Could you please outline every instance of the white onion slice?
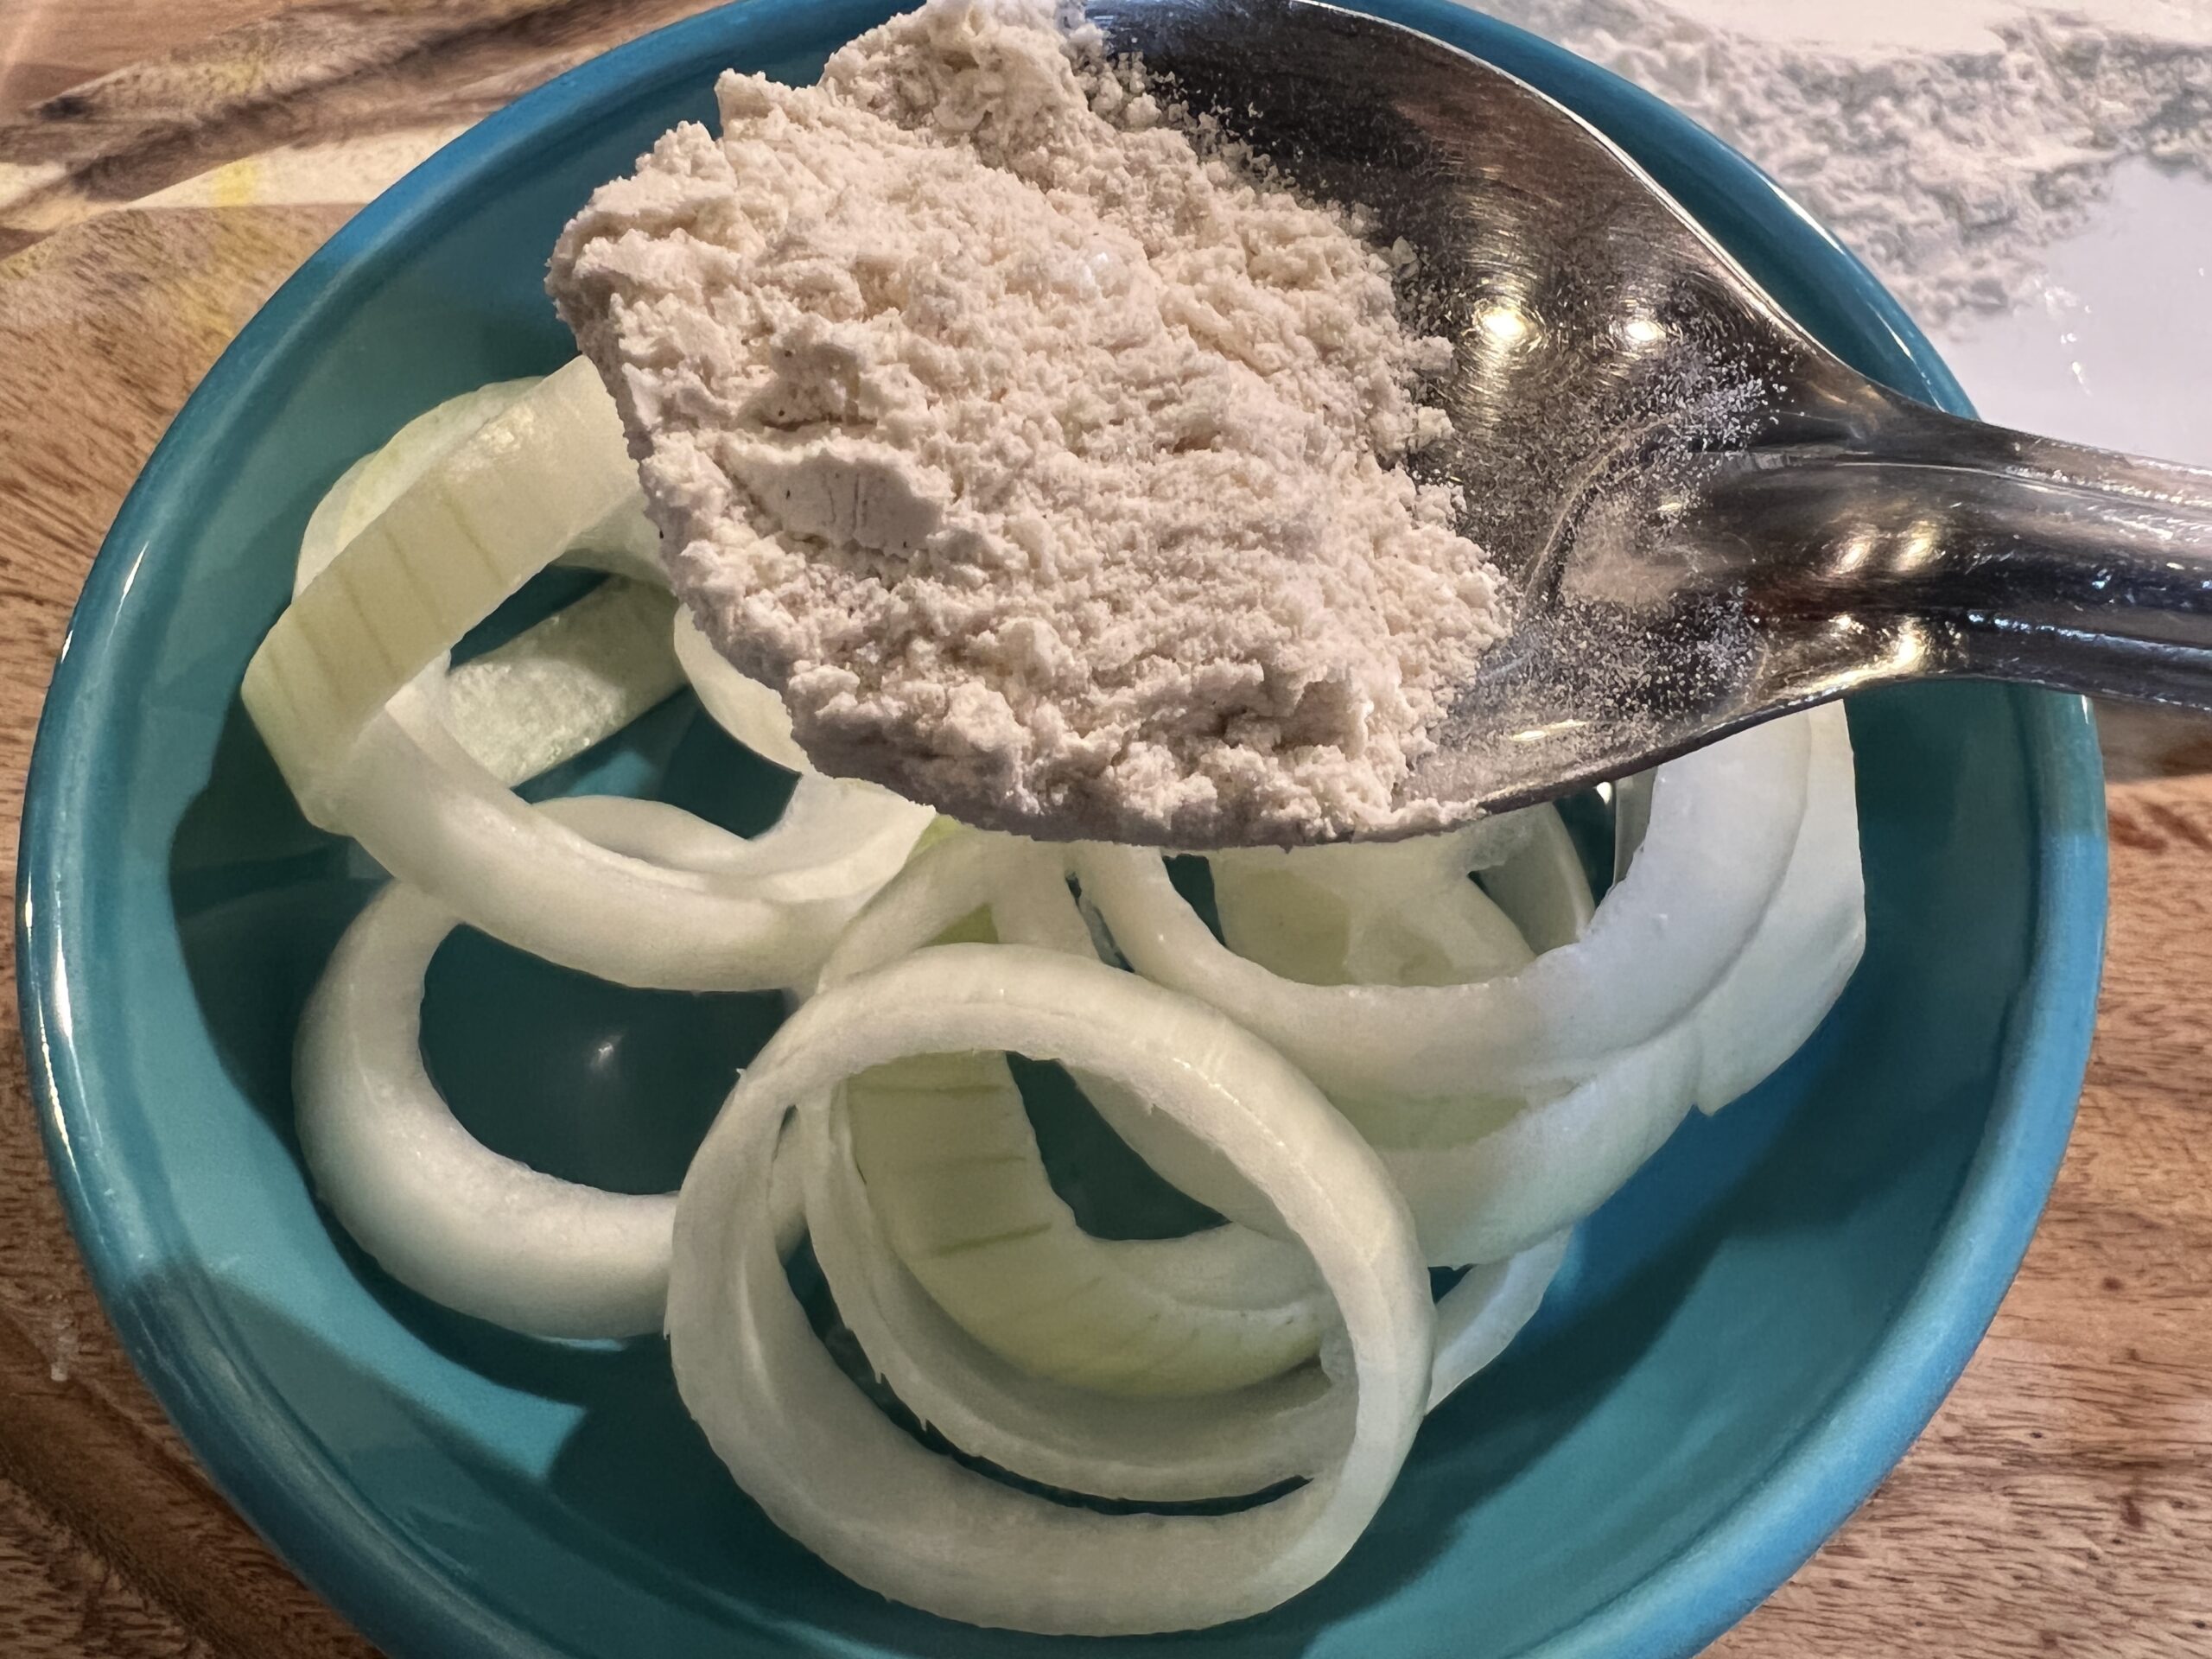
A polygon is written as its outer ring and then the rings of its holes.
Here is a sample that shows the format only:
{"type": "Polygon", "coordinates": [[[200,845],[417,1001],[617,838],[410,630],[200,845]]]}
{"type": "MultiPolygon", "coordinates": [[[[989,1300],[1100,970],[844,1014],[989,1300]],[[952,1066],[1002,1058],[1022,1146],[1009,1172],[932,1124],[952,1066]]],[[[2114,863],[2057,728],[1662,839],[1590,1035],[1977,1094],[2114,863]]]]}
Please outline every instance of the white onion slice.
{"type": "Polygon", "coordinates": [[[295,596],[331,561],[350,534],[343,530],[349,507],[362,477],[378,452],[373,450],[358,458],[334,480],[311,513],[296,558],[292,588],[295,596]]]}
{"type": "MultiPolygon", "coordinates": [[[[1714,1109],[1753,1086],[1796,1051],[1824,1016],[1856,964],[1864,944],[1864,913],[1851,754],[1843,711],[1833,708],[1792,719],[1808,732],[1813,750],[1805,811],[1789,865],[1745,947],[1680,1022],[1563,1094],[1528,1106],[1503,1124],[1454,1142],[1447,1134],[1378,1144],[1378,1150],[1407,1197],[1431,1262],[1492,1262],[1528,1248],[1589,1214],[1658,1149],[1696,1101],[1714,1109]]],[[[1648,839],[1638,860],[1655,850],[1648,839]]],[[[1372,1120],[1361,1126],[1376,1140],[1372,1120]]]]}
{"type": "MultiPolygon", "coordinates": [[[[1068,900],[1061,852],[1027,840],[960,830],[944,846],[917,855],[899,880],[885,888],[840,938],[823,972],[824,981],[847,976],[916,948],[978,909],[989,908],[1001,938],[1090,959],[1096,954],[1090,933],[1068,900]]],[[[1077,1079],[1100,1116],[1154,1171],[1183,1192],[1245,1229],[1279,1239],[1284,1236],[1280,1221],[1217,1149],[1105,1076],[1082,1076],[1077,1079]]]]}
{"type": "MultiPolygon", "coordinates": [[[[1534,954],[1503,911],[1469,878],[1486,844],[1461,831],[1376,846],[1345,845],[1293,851],[1255,850],[1211,855],[1215,906],[1224,942],[1233,952],[1289,981],[1307,985],[1452,985],[1493,978],[1526,968],[1534,954]]],[[[1374,1145],[1404,1146],[1465,1138],[1507,1120],[1526,1103],[1516,1097],[1421,1098],[1337,1095],[1332,1100],[1374,1145]]],[[[1532,842],[1525,830],[1514,837],[1514,851],[1532,842]]]]}
{"type": "MultiPolygon", "coordinates": [[[[1480,1261],[1459,1287],[1463,1301],[1485,1306],[1511,1264],[1500,1232],[1534,1255],[1551,1219],[1603,1197],[1688,1109],[1670,1094],[1634,1095],[1636,1069],[1622,1068],[1602,1089],[1587,1084],[1566,1099],[1534,1106],[1522,1097],[1474,1095],[1449,1100],[1332,1096],[1337,1105],[1379,1152],[1408,1198],[1427,1259],[1437,1267],[1480,1261]]],[[[1213,855],[1216,905],[1224,940],[1243,957],[1293,982],[1309,985],[1442,983],[1457,970],[1515,972],[1533,959],[1517,931],[1469,880],[1463,852],[1442,836],[1392,844],[1371,866],[1360,861],[1365,848],[1326,849],[1327,862],[1304,853],[1213,855]],[[1286,911],[1304,925],[1268,925],[1286,911]],[[1375,970],[1421,977],[1370,978],[1375,970]]]]}
{"type": "MultiPolygon", "coordinates": [[[[326,493],[309,518],[295,569],[295,593],[304,588],[343,548],[441,458],[536,387],[543,377],[524,378],[486,385],[447,400],[409,421],[384,444],[355,461],[326,493]]],[[[667,578],[658,558],[658,533],[645,515],[642,492],[636,492],[597,523],[584,527],[559,561],[664,587],[667,578]]]]}
{"type": "MultiPolygon", "coordinates": [[[[1255,1493],[1311,1471],[1339,1453],[1351,1427],[1348,1399],[1311,1365],[1230,1393],[1195,1398],[1141,1398],[1103,1394],[1032,1375],[1000,1358],[957,1326],[904,1267],[875,1218],[846,1147],[822,1144],[838,1122],[830,1116],[811,1144],[807,1207],[817,1252],[842,1314],[871,1363],[907,1408],[964,1451],[1041,1484],[1127,1501],[1168,1503],[1255,1493]]],[[[1564,1232],[1507,1261],[1473,1268],[1436,1304],[1436,1344],[1427,1409],[1432,1409],[1499,1356],[1537,1310],[1566,1251],[1564,1232]]],[[[1184,1271],[1209,1266],[1192,1245],[1229,1244],[1239,1235],[1224,1227],[1174,1244],[1171,1265],[1184,1271]]]]}
{"type": "Polygon", "coordinates": [[[1230,1223],[1265,1236],[1280,1240],[1288,1237],[1281,1224],[1236,1174],[1224,1156],[1171,1118],[1151,1110],[1143,1099],[1103,1077],[1079,1076],[1087,1099],[1109,1127],[1159,1176],[1188,1197],[1217,1212],[1230,1223]]]}
{"type": "Polygon", "coordinates": [[[1445,986],[1493,978],[1527,967],[1534,954],[1510,919],[1471,878],[1483,843],[1466,830],[1372,846],[1345,844],[1293,850],[1250,849],[1210,856],[1217,912],[1227,949],[1286,979],[1310,985],[1367,984],[1445,986]]]}
{"type": "Polygon", "coordinates": [[[310,517],[296,563],[294,592],[302,591],[355,536],[403,493],[437,460],[538,384],[534,377],[488,384],[442,402],[407,422],[389,440],[353,463],[325,495],[310,517]]]}
{"type": "Polygon", "coordinates": [[[915,851],[894,880],[884,886],[845,929],[822,964],[817,983],[826,987],[872,970],[935,941],[945,931],[982,911],[1014,931],[1019,916],[1020,942],[1079,957],[1089,955],[1087,934],[1056,924],[1055,893],[1065,893],[1058,861],[1034,842],[954,826],[928,845],[915,851]]]}
{"type": "Polygon", "coordinates": [[[418,1042],[423,979],[433,954],[458,919],[426,895],[394,883],[374,899],[342,938],[308,1006],[299,1036],[295,1073],[297,1127],[315,1185],[349,1234],[394,1277],[441,1304],[527,1334],[565,1338],[626,1337],[658,1330],[663,1320],[676,1198],[608,1192],[554,1178],[482,1147],[455,1119],[425,1071],[418,1042]]]}
{"type": "MultiPolygon", "coordinates": [[[[1217,1392],[1267,1380],[1313,1357],[1324,1313],[1311,1265],[1296,1246],[1230,1224],[1185,1239],[1116,1242],[1086,1234],[1052,1186],[1014,1079],[1001,1056],[969,1053],[904,1062],[852,1078],[836,1109],[836,1140],[864,1173],[879,1229],[931,1299],[971,1337],[1028,1374],[1098,1390],[1151,1395],[1217,1392]]],[[[822,977],[833,984],[925,944],[978,908],[988,909],[1001,943],[1036,944],[1088,959],[1090,945],[1055,858],[1030,842],[963,832],[918,855],[848,932],[822,977]]],[[[1001,1451],[969,1447],[1043,1480],[1001,1451]]],[[[1081,1077],[1087,1094],[1111,1088],[1108,1079],[1081,1077]]]]}
{"type": "MultiPolygon", "coordinates": [[[[306,1008],[295,1058],[297,1130],[318,1190],[351,1236],[396,1278],[439,1303],[525,1334],[561,1338],[625,1337],[663,1327],[675,1194],[619,1194],[554,1178],[483,1147],[456,1120],[426,1073],[419,1043],[424,977],[437,948],[460,919],[429,896],[395,881],[375,898],[342,938],[306,1008]]],[[[607,846],[677,866],[714,848],[716,832],[663,803],[582,796],[550,802],[545,810],[607,846]]],[[[786,1254],[800,1236],[802,1194],[795,1174],[779,1169],[772,1223],[786,1254]]]]}
{"type": "Polygon", "coordinates": [[[1580,855],[1556,807],[1546,804],[1513,815],[1528,822],[1527,837],[1507,858],[1479,873],[1480,886],[1519,931],[1530,950],[1540,955],[1580,940],[1595,914],[1595,903],[1580,855]]]}
{"type": "MultiPolygon", "coordinates": [[[[816,1145],[807,1205],[817,1255],[846,1321],[872,1363],[906,1407],[964,1451],[1041,1484],[1129,1501],[1166,1503],[1253,1493],[1311,1471],[1339,1453],[1351,1427],[1348,1400],[1313,1366],[1229,1393],[1201,1398],[1140,1399],[1099,1393],[1031,1376],[990,1352],[951,1321],[897,1259],[851,1166],[849,1147],[816,1145]]],[[[1565,1233],[1506,1262],[1473,1268],[1436,1304],[1437,1339],[1427,1404],[1430,1410],[1499,1356],[1537,1309],[1566,1250],[1565,1233]]],[[[1174,1241],[1178,1265],[1192,1263],[1192,1241],[1174,1241]]],[[[1235,1236],[1220,1228],[1200,1239],[1226,1243],[1235,1236]]]]}
{"type": "Polygon", "coordinates": [[[1431,1412],[1473,1376],[1498,1357],[1536,1312],[1566,1256],[1572,1232],[1563,1231],[1504,1261],[1471,1268],[1438,1302],[1436,1348],[1427,1408],[1431,1412]]]}
{"type": "MultiPolygon", "coordinates": [[[[611,524],[591,528],[563,559],[643,576],[641,582],[618,578],[480,658],[441,676],[434,664],[416,683],[423,694],[435,697],[447,723],[462,746],[504,783],[519,784],[590,748],[652,708],[683,683],[667,642],[667,620],[674,610],[640,498],[611,524]],[[647,551],[641,566],[632,550],[642,544],[647,551]]],[[[327,493],[309,518],[295,564],[295,594],[326,568],[345,545],[446,454],[535,386],[535,378],[489,385],[440,404],[409,423],[382,447],[357,461],[327,493]]]]}
{"type": "Polygon", "coordinates": [[[963,1451],[1038,1484],[1102,1497],[1146,1503],[1185,1502],[1249,1494],[1314,1471],[1341,1454],[1351,1432],[1351,1398],[1312,1363],[1236,1390],[1201,1396],[1139,1396],[1103,1392],[1026,1371],[977,1341],[912,1276],[884,1230],[854,1163],[842,1119],[831,1111],[813,1111],[792,1133],[805,1158],[805,1216],[817,1256],[840,1313],[872,1366],[908,1409],[963,1451]]]}
{"type": "Polygon", "coordinates": [[[1713,1112],[1757,1085],[1800,1049],[1826,1016],[1861,959],[1866,938],[1865,893],[1855,795],[1855,772],[1846,713],[1840,705],[1826,705],[1804,716],[1811,734],[1812,753],[1806,812],[1789,865],[1747,948],[1694,1015],[1702,1045],[1696,1098],[1702,1109],[1713,1112]]]}
{"type": "MultiPolygon", "coordinates": [[[[1794,1050],[1825,1012],[1857,958],[1862,917],[1848,748],[1838,713],[1795,722],[1808,732],[1812,757],[1788,863],[1747,938],[1713,983],[1657,1036],[1603,1061],[1567,1088],[1538,1084],[1533,1103],[1475,1071],[1462,1098],[1334,1090],[1332,1098],[1379,1151],[1405,1193],[1431,1263],[1493,1262],[1529,1249],[1589,1213],[1662,1144],[1694,1101],[1716,1090],[1747,1088],[1794,1050]]],[[[1402,979],[1449,974],[1464,882],[1454,858],[1427,856],[1420,844],[1363,867],[1358,849],[1327,849],[1335,868],[1306,854],[1215,856],[1215,895],[1224,938],[1247,958],[1296,988],[1366,980],[1350,958],[1366,934],[1383,940],[1367,955],[1394,978],[1363,988],[1387,996],[1402,979]],[[1270,927],[1265,918],[1303,901],[1304,927],[1270,927]]],[[[1541,852],[1552,888],[1571,899],[1586,890],[1564,835],[1541,852]]],[[[1535,897],[1531,871],[1518,875],[1524,906],[1535,897]]],[[[1549,918],[1560,931],[1574,920],[1572,906],[1549,918]]],[[[1649,974],[1669,965],[1656,958],[1640,965],[1649,974]]],[[[1644,855],[1665,855],[1655,840],[1644,855]]]]}
{"type": "Polygon", "coordinates": [[[432,715],[404,730],[404,706],[372,721],[329,799],[353,835],[394,875],[432,892],[484,931],[539,957],[624,984],[693,990],[777,988],[806,982],[842,926],[900,863],[930,814],[879,791],[859,796],[827,779],[803,778],[781,821],[751,841],[664,806],[691,826],[677,864],[613,849],[576,831],[553,802],[535,807],[522,802],[467,755],[432,715]]]}
{"type": "Polygon", "coordinates": [[[950,1618],[1046,1633],[1138,1633],[1201,1627],[1265,1611],[1315,1582],[1348,1551],[1389,1491],[1420,1421],[1429,1383],[1433,1313],[1405,1208],[1370,1153],[1306,1080],[1273,1052],[1214,1012],[1108,967],[1027,947],[950,945],[925,950],[819,995],[796,1011],[740,1083],[701,1150],[679,1198],[668,1323],[679,1392],[741,1484],[786,1532],[863,1586],[950,1618]],[[769,1162],[786,1113],[815,1109],[846,1077],[911,1055],[976,1049],[1014,1051],[1113,1076],[1225,1151],[1308,1250],[1338,1310],[1353,1395],[1353,1433],[1343,1459],[1288,1495],[1242,1512],[1211,1516],[1099,1514],[1027,1494],[927,1452],[879,1414],[815,1340],[773,1249],[769,1162]]]}
{"type": "Polygon", "coordinates": [[[350,539],[280,616],[249,664],[243,691],[246,705],[304,810],[321,823],[331,791],[345,775],[355,742],[396,696],[543,566],[633,499],[637,486],[613,407],[589,365],[579,360],[547,377],[448,450],[350,539]]]}
{"type": "Polygon", "coordinates": [[[684,679],[668,643],[669,620],[676,602],[663,588],[612,576],[600,587],[505,643],[448,671],[440,682],[425,678],[442,722],[465,750],[492,776],[507,786],[524,782],[571,759],[618,733],[680,688],[684,679]]]}
{"type": "MultiPolygon", "coordinates": [[[[1321,1464],[1349,1429],[1342,1399],[1326,1395],[1311,1370],[1208,1400],[1126,1400],[1043,1380],[992,1353],[955,1322],[899,1261],[857,1178],[849,1143],[817,1154],[830,1160],[809,1179],[816,1249],[841,1311],[872,1362],[906,1405],[963,1449],[1040,1483],[1122,1499],[1166,1501],[1256,1491],[1321,1464]]],[[[1005,939],[1036,939],[1079,957],[1089,952],[1088,933],[1074,916],[1057,859],[1029,842],[963,832],[918,855],[850,929],[823,976],[834,981],[898,954],[984,906],[1005,939]]],[[[1312,1272],[1298,1251],[1230,1225],[1181,1240],[1091,1244],[1122,1277],[1141,1261],[1144,1291],[1220,1306],[1265,1306],[1300,1293],[1312,1272]]],[[[1534,1311],[1558,1255],[1471,1273],[1438,1309],[1454,1341],[1440,1346],[1433,1389],[1438,1399],[1493,1357],[1534,1311]]],[[[1008,1143],[1021,1157],[1020,1173],[1055,1205],[1024,1120],[1008,1143]]],[[[946,1154],[974,1152],[972,1140],[949,1124],[938,1145],[946,1154]]],[[[1095,1261],[1067,1276],[1070,1290],[1106,1265],[1095,1261]]],[[[1147,1117],[1169,1123],[1128,1090],[1116,1090],[1147,1117]]],[[[1084,1087],[1096,1097],[1106,1080],[1086,1075],[1084,1087]]],[[[823,1122],[833,1141],[842,1126],[833,1112],[823,1122]]],[[[1226,1179],[1250,1193],[1231,1167],[1226,1179]]]]}
{"type": "Polygon", "coordinates": [[[688,610],[678,607],[673,619],[672,640],[675,659],[709,715],[733,738],[760,756],[795,772],[810,773],[816,770],[796,743],[789,713],[778,693],[742,674],[717,652],[697,626],[688,610]]]}
{"type": "Polygon", "coordinates": [[[1530,1248],[1590,1214],[1662,1145],[1689,1110],[1697,1071],[1697,1033],[1687,1022],[1678,1024],[1557,1098],[1528,1106],[1488,1132],[1458,1144],[1430,1142],[1376,1147],[1416,1218],[1426,1260],[1437,1267],[1496,1262],[1530,1248]]]}
{"type": "Polygon", "coordinates": [[[271,630],[247,671],[246,704],[305,810],[319,823],[352,835],[391,874],[433,894],[475,926],[532,954],[625,983],[683,988],[762,988],[803,982],[839,927],[899,864],[931,815],[878,790],[857,796],[817,779],[803,783],[782,825],[751,842],[701,824],[696,851],[680,870],[601,848],[517,799],[441,728],[434,707],[409,690],[459,638],[559,552],[633,505],[637,486],[613,409],[590,365],[577,360],[527,389],[429,465],[311,581],[271,630]]]}
{"type": "Polygon", "coordinates": [[[1477,983],[1446,987],[1309,986],[1281,978],[1222,946],[1173,889],[1156,853],[1086,842],[1071,852],[1087,899],[1100,909],[1122,953],[1147,977],[1210,1001],[1282,1050],[1333,1095],[1450,1098],[1478,1085],[1484,1092],[1515,1092],[1578,1078],[1669,1028],[1708,990],[1746,944],[1787,863],[1804,811],[1808,736],[1802,721],[1783,720],[1756,728],[1662,767],[1654,784],[1650,833],[1629,876],[1609,893],[1581,939],[1540,956],[1521,973],[1477,983]]]}
{"type": "Polygon", "coordinates": [[[1323,1310],[1295,1247],[1233,1227],[1209,1230],[1233,1240],[1122,1241],[1087,1234],[1047,1180],[1015,1079],[1001,1055],[964,1053],[906,1062],[850,1079],[839,1114],[885,1236],[931,1297],[976,1338],[1028,1373],[1107,1393],[1163,1395],[1208,1395],[1264,1381],[1310,1359],[1317,1350],[1323,1310]],[[1253,1268],[1272,1268],[1275,1253],[1292,1256],[1291,1271],[1269,1274],[1281,1286],[1251,1281],[1224,1259],[1207,1276],[1216,1295],[1196,1302],[1158,1285],[1152,1273],[1180,1247],[1219,1259],[1241,1244],[1253,1268]],[[1227,1295],[1249,1286],[1250,1294],[1232,1302],[1227,1295]]]}

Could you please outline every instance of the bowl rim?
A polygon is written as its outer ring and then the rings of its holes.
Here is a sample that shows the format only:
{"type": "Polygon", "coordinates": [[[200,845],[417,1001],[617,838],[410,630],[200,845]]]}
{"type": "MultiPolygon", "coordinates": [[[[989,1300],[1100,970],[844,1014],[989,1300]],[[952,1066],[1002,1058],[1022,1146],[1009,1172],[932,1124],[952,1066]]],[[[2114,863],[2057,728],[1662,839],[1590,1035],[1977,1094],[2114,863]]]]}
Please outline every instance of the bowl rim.
{"type": "MultiPolygon", "coordinates": [[[[225,1495],[306,1582],[378,1645],[398,1654],[542,1655],[541,1643],[486,1605],[364,1499],[264,1379],[224,1364],[220,1315],[201,1294],[149,1300],[130,1294],[130,1268],[153,1257],[161,1225],[99,1131],[98,1108],[69,1028],[66,963],[101,891],[71,864],[79,825],[104,809],[93,754],[128,683],[115,648],[136,564],[160,543],[200,442],[251,404],[302,339],[373,282],[458,191],[524,162],[540,135],[742,32],[755,50],[773,50],[779,34],[815,41],[837,20],[881,10],[876,0],[740,0],[640,36],[550,80],[453,140],[362,209],[308,259],[247,324],[188,398],[131,487],[91,568],[54,671],[29,771],[19,848],[16,950],[27,1067],[49,1161],[73,1233],[125,1352],[225,1495]]],[[[1741,1503],[1624,1592],[1526,1651],[1524,1659],[1695,1652],[1777,1588],[1865,1499],[1928,1422],[1974,1351],[2018,1268],[2057,1173],[2087,1062],[2101,959],[2106,866],[2101,763],[2084,699],[2014,689],[2026,776],[2039,823],[2029,964],[1986,1130],[1918,1283],[1830,1414],[1781,1450],[1741,1503]]],[[[1910,320],[1855,257],[1753,164],[1659,99],[1559,47],[1446,0],[1351,0],[1355,8],[1408,25],[1513,70],[1535,64],[1552,86],[1619,111],[1606,128],[1630,125],[1746,202],[1792,269],[1813,269],[1885,332],[1915,395],[1970,413],[1964,394],[1910,320]]]]}

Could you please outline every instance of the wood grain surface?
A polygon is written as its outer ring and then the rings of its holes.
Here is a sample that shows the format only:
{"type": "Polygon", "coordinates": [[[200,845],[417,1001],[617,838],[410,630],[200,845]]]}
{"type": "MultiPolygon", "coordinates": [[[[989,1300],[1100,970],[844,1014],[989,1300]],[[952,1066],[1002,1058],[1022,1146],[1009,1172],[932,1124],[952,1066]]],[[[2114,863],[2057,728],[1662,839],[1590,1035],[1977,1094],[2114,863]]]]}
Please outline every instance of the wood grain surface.
{"type": "MultiPolygon", "coordinates": [[[[2113,887],[2110,957],[2081,1125],[2027,1265],[1964,1379],[1910,1457],[1841,1534],[1713,1651],[1732,1659],[1862,1659],[1872,1655],[2212,1656],[2212,727],[2133,717],[2107,724],[2113,887]]],[[[193,385],[261,301],[357,205],[466,123],[583,56],[693,8],[664,0],[0,0],[0,844],[10,896],[22,780],[47,679],[84,573],[129,483],[193,385]]],[[[15,1019],[11,958],[0,1046],[0,1659],[338,1659],[369,1650],[268,1552],[209,1485],[118,1351],[68,1238],[42,1160],[15,1019]]]]}

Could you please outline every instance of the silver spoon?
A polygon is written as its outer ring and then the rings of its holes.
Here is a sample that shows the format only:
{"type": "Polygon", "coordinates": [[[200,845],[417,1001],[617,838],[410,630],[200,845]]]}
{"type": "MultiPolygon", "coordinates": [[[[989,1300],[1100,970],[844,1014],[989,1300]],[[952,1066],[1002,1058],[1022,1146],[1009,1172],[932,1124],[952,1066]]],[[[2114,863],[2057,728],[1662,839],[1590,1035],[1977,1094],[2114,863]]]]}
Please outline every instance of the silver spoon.
{"type": "Polygon", "coordinates": [[[1363,206],[1416,251],[1415,321],[1456,340],[1457,367],[1443,395],[1458,436],[1433,463],[1465,486],[1473,535],[1496,558],[1516,592],[1510,635],[1488,653],[1406,793],[1478,812],[1516,807],[1640,770],[1735,730],[1877,684],[1973,677],[2212,709],[2212,473],[2093,450],[1954,417],[1874,385],[1808,337],[1628,156],[1574,114],[1506,73],[1410,29],[1304,0],[1095,0],[1090,10],[1116,50],[1138,50],[1195,109],[1217,109],[1307,191],[1363,206]]]}

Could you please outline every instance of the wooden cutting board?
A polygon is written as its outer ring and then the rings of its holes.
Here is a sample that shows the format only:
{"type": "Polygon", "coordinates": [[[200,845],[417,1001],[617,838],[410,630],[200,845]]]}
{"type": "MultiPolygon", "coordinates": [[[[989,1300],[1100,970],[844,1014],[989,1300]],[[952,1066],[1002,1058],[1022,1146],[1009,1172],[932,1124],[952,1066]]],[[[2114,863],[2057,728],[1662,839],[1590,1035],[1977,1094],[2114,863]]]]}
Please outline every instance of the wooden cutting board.
{"type": "MultiPolygon", "coordinates": [[[[46,682],[85,571],[127,486],[190,388],[266,295],[359,204],[466,124],[578,60],[694,7],[668,0],[0,0],[0,849],[11,875],[22,776],[46,682]]],[[[2135,717],[2107,725],[2113,887],[2110,961],[2081,1126],[2028,1263],[1964,1380],[1910,1457],[1849,1527],[1714,1651],[1733,1659],[1860,1659],[1872,1654],[2212,1656],[2212,727],[2135,717]]],[[[275,1559],[213,1490],[118,1352],[66,1232],[40,1149],[14,1011],[10,957],[0,1056],[0,1656],[7,1659],[334,1659],[369,1649],[275,1559]]]]}

